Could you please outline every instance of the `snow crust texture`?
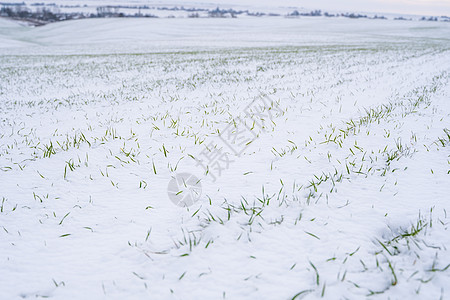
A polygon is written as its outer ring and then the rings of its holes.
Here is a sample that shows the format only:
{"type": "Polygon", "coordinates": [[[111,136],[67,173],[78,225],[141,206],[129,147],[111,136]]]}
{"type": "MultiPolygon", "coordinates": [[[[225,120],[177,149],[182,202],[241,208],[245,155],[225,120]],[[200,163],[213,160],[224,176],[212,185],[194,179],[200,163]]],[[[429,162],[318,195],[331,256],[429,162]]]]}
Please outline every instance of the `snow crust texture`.
{"type": "Polygon", "coordinates": [[[450,32],[448,24],[404,23],[370,20],[274,19],[268,20],[124,20],[110,19],[71,21],[30,29],[0,18],[0,299],[193,299],[448,299],[450,294],[450,173],[450,32]],[[167,192],[169,181],[179,173],[190,173],[201,180],[201,194],[194,204],[188,207],[174,205],[167,192]],[[260,113],[247,107],[260,100],[260,113]],[[241,131],[250,139],[236,138],[241,131]]]}

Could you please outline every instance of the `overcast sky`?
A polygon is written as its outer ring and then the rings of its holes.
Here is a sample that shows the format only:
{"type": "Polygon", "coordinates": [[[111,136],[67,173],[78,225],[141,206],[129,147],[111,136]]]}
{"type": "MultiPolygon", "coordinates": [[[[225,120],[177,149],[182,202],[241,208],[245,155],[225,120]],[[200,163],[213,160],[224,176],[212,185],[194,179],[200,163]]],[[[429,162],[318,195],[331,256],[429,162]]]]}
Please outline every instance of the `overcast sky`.
{"type": "Polygon", "coordinates": [[[405,13],[423,15],[421,14],[434,15],[445,15],[450,16],[450,0],[358,0],[343,0],[339,1],[327,0],[300,0],[297,2],[306,7],[320,7],[324,9],[335,10],[348,10],[374,12],[382,12],[405,13]]]}
{"type": "Polygon", "coordinates": [[[273,7],[284,8],[301,7],[309,9],[321,9],[325,11],[367,12],[382,13],[392,13],[439,16],[446,15],[450,17],[450,0],[6,0],[3,2],[22,2],[31,3],[40,2],[66,4],[128,4],[165,5],[171,6],[180,5],[196,6],[209,5],[224,7],[237,7],[241,6],[252,7],[257,10],[259,8],[268,8],[273,7]]]}
{"type": "MultiPolygon", "coordinates": [[[[253,6],[254,8],[263,7],[303,7],[309,9],[321,9],[324,11],[337,11],[374,12],[410,14],[423,15],[434,15],[438,16],[445,15],[450,16],[450,0],[102,0],[105,1],[125,1],[146,3],[173,4],[181,5],[186,4],[214,4],[220,6],[253,6]]],[[[71,0],[74,1],[83,1],[81,0],[71,0]]]]}

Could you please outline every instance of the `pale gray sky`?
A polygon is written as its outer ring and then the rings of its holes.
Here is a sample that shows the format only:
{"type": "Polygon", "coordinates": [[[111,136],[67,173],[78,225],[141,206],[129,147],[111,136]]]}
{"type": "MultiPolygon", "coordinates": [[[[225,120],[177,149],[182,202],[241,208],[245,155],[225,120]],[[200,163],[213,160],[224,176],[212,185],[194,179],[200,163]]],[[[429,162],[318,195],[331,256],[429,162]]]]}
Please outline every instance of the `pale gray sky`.
{"type": "Polygon", "coordinates": [[[386,12],[425,15],[445,15],[450,16],[450,0],[358,0],[343,0],[339,1],[335,0],[299,0],[298,3],[306,7],[320,7],[324,10],[328,9],[331,10],[346,10],[374,12],[386,12]]]}
{"type": "Polygon", "coordinates": [[[238,6],[254,6],[255,8],[266,7],[282,7],[286,8],[295,7],[304,7],[308,9],[321,9],[325,11],[367,12],[384,13],[394,13],[437,16],[446,15],[450,17],[450,0],[5,0],[5,2],[25,2],[30,3],[39,2],[65,4],[126,4],[136,4],[138,3],[150,5],[187,5],[200,6],[207,4],[211,5],[235,7],[238,6]]]}
{"type": "Polygon", "coordinates": [[[143,2],[148,1],[154,3],[174,3],[178,4],[191,3],[207,3],[225,6],[229,5],[233,6],[246,5],[257,7],[304,7],[310,9],[321,9],[325,11],[337,10],[348,11],[375,12],[411,14],[422,15],[434,15],[438,16],[445,15],[450,16],[450,0],[133,0],[143,2]]]}
{"type": "MultiPolygon", "coordinates": [[[[150,2],[171,3],[183,4],[184,3],[214,3],[218,5],[248,5],[258,7],[304,7],[310,9],[334,10],[372,12],[397,13],[423,15],[437,15],[435,16],[445,15],[450,16],[450,0],[149,0],[150,2]]],[[[147,1],[145,0],[134,0],[137,1],[147,1]]]]}

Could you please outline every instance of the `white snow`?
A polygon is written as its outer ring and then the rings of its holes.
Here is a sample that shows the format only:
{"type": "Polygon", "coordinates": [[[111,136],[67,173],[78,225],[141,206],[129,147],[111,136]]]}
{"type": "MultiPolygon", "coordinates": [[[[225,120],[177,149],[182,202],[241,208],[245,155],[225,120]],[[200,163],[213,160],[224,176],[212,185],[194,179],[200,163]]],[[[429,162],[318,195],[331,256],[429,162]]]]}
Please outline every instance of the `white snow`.
{"type": "Polygon", "coordinates": [[[339,298],[410,299],[447,299],[450,292],[449,214],[450,177],[450,48],[449,23],[437,23],[311,18],[291,19],[279,18],[243,19],[95,19],[62,22],[31,29],[0,18],[0,299],[48,297],[52,299],[288,299],[339,298]],[[200,178],[203,190],[199,201],[186,209],[172,204],[166,190],[172,177],[185,171],[200,178]],[[245,148],[229,140],[232,149],[245,149],[238,157],[218,138],[218,132],[226,136],[228,125],[258,136],[245,148]],[[262,122],[259,115],[245,115],[245,107],[262,94],[275,101],[262,129],[253,122],[262,122]],[[205,145],[215,154],[214,145],[228,153],[231,162],[219,175],[212,162],[207,173],[192,157],[206,165],[205,145]]]}

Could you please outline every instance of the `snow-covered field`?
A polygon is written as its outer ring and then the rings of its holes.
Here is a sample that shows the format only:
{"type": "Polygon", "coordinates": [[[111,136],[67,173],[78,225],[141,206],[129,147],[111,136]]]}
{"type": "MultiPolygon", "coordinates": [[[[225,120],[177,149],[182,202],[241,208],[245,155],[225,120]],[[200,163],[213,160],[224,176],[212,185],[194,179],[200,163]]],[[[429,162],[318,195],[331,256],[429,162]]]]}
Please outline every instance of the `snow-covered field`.
{"type": "Polygon", "coordinates": [[[448,299],[450,295],[450,114],[450,24],[369,20],[272,18],[268,19],[105,19],[70,21],[30,29],[0,18],[0,299],[45,298],[60,299],[355,299],[448,299]],[[202,190],[197,202],[188,207],[175,206],[167,189],[172,178],[184,172],[199,177],[202,190]]]}

